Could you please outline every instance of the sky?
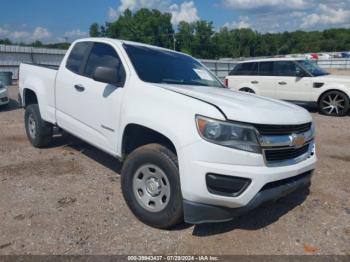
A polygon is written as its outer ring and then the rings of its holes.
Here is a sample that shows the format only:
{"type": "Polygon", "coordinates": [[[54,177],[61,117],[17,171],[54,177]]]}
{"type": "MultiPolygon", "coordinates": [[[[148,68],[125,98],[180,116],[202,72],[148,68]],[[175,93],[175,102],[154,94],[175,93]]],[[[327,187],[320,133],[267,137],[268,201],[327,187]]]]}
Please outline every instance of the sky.
{"type": "Polygon", "coordinates": [[[350,28],[350,0],[2,0],[1,4],[0,27],[0,38],[8,38],[17,42],[30,42],[37,40],[47,43],[53,42],[72,41],[76,39],[88,36],[89,26],[95,22],[101,24],[115,20],[127,8],[134,12],[143,7],[158,9],[172,14],[172,23],[174,27],[181,21],[193,22],[201,19],[212,21],[216,30],[224,26],[231,28],[251,28],[260,32],[277,32],[301,30],[309,31],[343,27],[350,28]]]}

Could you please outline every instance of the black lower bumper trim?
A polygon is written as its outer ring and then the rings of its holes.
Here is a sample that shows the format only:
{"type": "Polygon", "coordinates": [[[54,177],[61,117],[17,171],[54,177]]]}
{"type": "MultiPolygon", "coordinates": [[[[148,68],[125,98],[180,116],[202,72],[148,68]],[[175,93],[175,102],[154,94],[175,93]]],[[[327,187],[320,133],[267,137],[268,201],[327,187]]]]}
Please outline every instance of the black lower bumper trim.
{"type": "Polygon", "coordinates": [[[186,222],[190,224],[197,224],[217,222],[222,222],[229,221],[236,217],[241,215],[257,207],[266,202],[276,200],[300,188],[310,187],[311,181],[311,177],[313,172],[312,170],[298,176],[293,179],[286,179],[284,184],[283,181],[285,180],[278,181],[275,187],[264,188],[245,206],[238,208],[230,208],[218,206],[203,204],[185,200],[183,201],[184,213],[184,217],[186,222]]]}

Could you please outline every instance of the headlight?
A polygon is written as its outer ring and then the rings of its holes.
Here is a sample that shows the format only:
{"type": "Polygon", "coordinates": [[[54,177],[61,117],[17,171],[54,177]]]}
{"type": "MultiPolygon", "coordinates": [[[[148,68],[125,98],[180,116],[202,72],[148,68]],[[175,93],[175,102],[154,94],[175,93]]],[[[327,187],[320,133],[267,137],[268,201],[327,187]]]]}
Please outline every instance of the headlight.
{"type": "Polygon", "coordinates": [[[252,126],[242,124],[226,122],[212,119],[200,116],[196,116],[196,122],[198,131],[201,137],[210,142],[224,146],[240,150],[256,153],[261,153],[260,145],[258,141],[257,134],[256,130],[252,126]]]}

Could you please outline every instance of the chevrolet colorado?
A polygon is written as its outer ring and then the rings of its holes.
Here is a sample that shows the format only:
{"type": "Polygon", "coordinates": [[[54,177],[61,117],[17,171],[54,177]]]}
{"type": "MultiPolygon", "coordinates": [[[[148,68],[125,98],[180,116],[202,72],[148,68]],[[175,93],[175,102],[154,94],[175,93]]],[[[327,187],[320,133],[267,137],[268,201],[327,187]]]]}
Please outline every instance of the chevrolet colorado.
{"type": "Polygon", "coordinates": [[[46,147],[52,139],[53,127],[57,127],[78,137],[123,161],[121,184],[123,195],[132,212],[144,223],[159,228],[169,228],[183,221],[195,224],[209,222],[227,221],[267,201],[276,199],[302,187],[308,187],[316,162],[314,138],[314,126],[310,114],[300,107],[284,102],[229,90],[202,64],[188,55],[161,48],[138,43],[104,38],[88,38],[79,40],[72,44],[58,69],[26,64],[21,64],[19,82],[21,103],[25,109],[25,128],[29,140],[34,147],[46,147]]]}

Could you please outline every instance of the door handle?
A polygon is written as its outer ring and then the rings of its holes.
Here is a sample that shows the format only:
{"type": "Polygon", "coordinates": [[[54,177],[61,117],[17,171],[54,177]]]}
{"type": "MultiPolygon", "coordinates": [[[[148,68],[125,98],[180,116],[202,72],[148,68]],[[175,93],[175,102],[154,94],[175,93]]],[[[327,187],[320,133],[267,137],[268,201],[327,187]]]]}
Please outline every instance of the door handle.
{"type": "Polygon", "coordinates": [[[82,92],[86,89],[81,85],[74,85],[74,87],[77,91],[82,92]]]}
{"type": "Polygon", "coordinates": [[[283,81],[282,82],[278,82],[279,85],[286,85],[287,83],[283,81]]]}
{"type": "Polygon", "coordinates": [[[258,84],[259,82],[255,80],[250,82],[253,84],[258,84]]]}

